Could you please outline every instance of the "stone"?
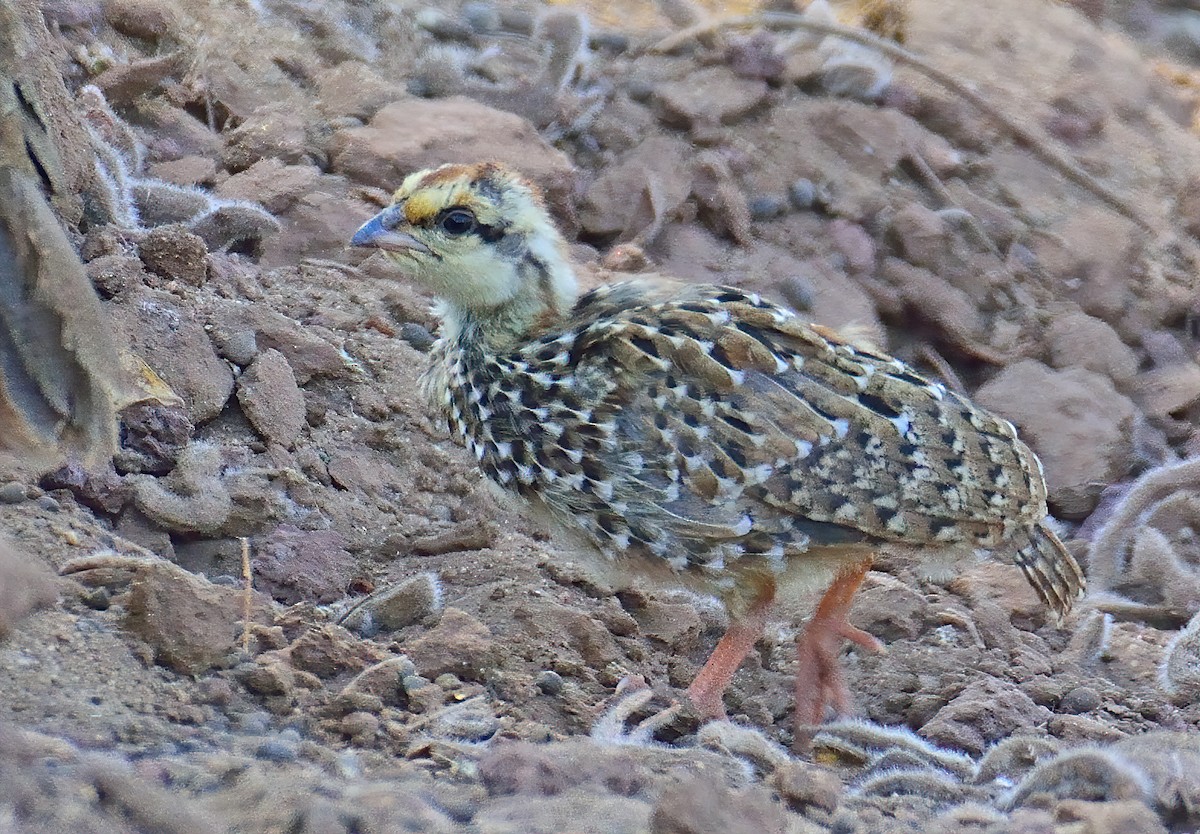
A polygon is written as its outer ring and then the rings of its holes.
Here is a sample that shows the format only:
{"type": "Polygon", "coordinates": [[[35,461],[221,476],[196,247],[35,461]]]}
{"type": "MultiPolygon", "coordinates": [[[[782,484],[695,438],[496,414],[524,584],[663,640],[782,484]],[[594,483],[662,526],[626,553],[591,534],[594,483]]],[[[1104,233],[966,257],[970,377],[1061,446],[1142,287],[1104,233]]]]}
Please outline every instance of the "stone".
{"type": "Polygon", "coordinates": [[[0,540],[0,640],[6,638],[18,621],[29,612],[53,604],[57,598],[59,582],[53,573],[42,563],[17,550],[6,542],[0,540]]]}
{"type": "Polygon", "coordinates": [[[376,113],[368,125],[339,130],[331,142],[331,169],[356,181],[393,188],[414,171],[446,163],[475,163],[483,159],[499,161],[520,171],[543,188],[552,207],[567,207],[574,186],[573,167],[566,156],[546,143],[528,120],[460,96],[435,100],[407,99],[386,105],[376,113]]]}
{"type": "Polygon", "coordinates": [[[1051,365],[1057,368],[1081,368],[1108,376],[1117,387],[1128,384],[1138,372],[1139,360],[1134,350],[1124,343],[1115,330],[1104,321],[1081,312],[1068,312],[1054,317],[1047,330],[1046,337],[1049,348],[1051,365]]]}
{"type": "Polygon", "coordinates": [[[698,70],[677,81],[670,81],[657,85],[654,90],[654,98],[663,120],[669,125],[686,128],[711,125],[731,125],[740,121],[765,103],[769,89],[762,79],[740,77],[727,67],[716,66],[698,70]]]}
{"type": "Polygon", "coordinates": [[[407,654],[422,675],[431,679],[443,673],[452,673],[465,680],[483,681],[502,656],[501,648],[485,624],[461,609],[448,607],[435,627],[425,634],[403,644],[401,650],[407,654]]]}
{"type": "Polygon", "coordinates": [[[183,400],[192,424],[201,424],[217,416],[233,391],[234,383],[232,372],[226,363],[218,357],[204,329],[174,296],[163,292],[148,290],[126,298],[109,308],[116,322],[125,332],[134,350],[183,400]]]}
{"type": "Polygon", "coordinates": [[[671,785],[663,790],[650,816],[649,834],[699,834],[703,832],[721,832],[725,834],[785,834],[789,829],[787,815],[766,790],[760,787],[753,787],[743,791],[735,791],[710,774],[703,774],[671,785]]]}
{"type": "Polygon", "coordinates": [[[234,174],[219,185],[216,191],[218,197],[229,200],[242,200],[255,202],[274,215],[287,211],[317,185],[321,178],[321,169],[309,164],[288,164],[276,158],[266,158],[255,162],[246,169],[234,174]]]}
{"type": "Polygon", "coordinates": [[[956,748],[973,755],[981,755],[989,745],[1009,736],[1019,729],[1029,729],[1044,723],[1052,716],[1049,710],[1037,704],[1013,683],[993,678],[986,678],[968,685],[935,714],[934,718],[920,728],[920,735],[938,745],[956,748]]]}
{"type": "Polygon", "coordinates": [[[288,448],[293,446],[305,425],[305,400],[286,357],[276,349],[266,349],[259,354],[238,380],[237,397],[243,411],[253,427],[266,439],[288,448]]]}
{"type": "Polygon", "coordinates": [[[974,400],[980,405],[1012,421],[1042,461],[1049,489],[1049,499],[1055,510],[1073,520],[1085,518],[1097,504],[1102,486],[1122,480],[1133,467],[1132,429],[1136,410],[1131,400],[1115,390],[1109,378],[1082,368],[1055,370],[1035,360],[1023,360],[1004,369],[975,392],[974,400]]]}
{"type": "Polygon", "coordinates": [[[255,541],[254,570],[258,588],[284,604],[292,604],[309,601],[325,604],[341,599],[358,569],[357,560],[347,551],[345,538],[335,530],[303,530],[289,524],[284,524],[255,541]]]}
{"type": "Polygon", "coordinates": [[[237,648],[244,599],[242,590],[216,585],[166,562],[138,567],[134,572],[125,606],[126,614],[123,623],[126,630],[150,646],[155,662],[181,674],[195,676],[206,672],[219,664],[237,648]]]}
{"type": "Polygon", "coordinates": [[[178,280],[193,286],[200,286],[206,281],[208,270],[208,249],[203,239],[181,225],[171,224],[157,227],[149,231],[138,245],[139,255],[147,270],[169,280],[178,280]]]}

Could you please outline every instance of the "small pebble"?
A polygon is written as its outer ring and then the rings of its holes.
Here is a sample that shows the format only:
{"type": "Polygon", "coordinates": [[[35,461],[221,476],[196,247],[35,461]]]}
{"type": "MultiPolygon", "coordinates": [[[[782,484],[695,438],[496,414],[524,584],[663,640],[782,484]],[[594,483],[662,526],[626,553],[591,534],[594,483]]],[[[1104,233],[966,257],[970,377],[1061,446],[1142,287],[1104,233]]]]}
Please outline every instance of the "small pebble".
{"type": "Polygon", "coordinates": [[[26,500],[27,496],[26,489],[24,485],[18,482],[9,482],[0,486],[0,503],[11,504],[21,503],[26,500]]]}
{"type": "Polygon", "coordinates": [[[1064,695],[1059,705],[1059,711],[1074,714],[1089,712],[1100,707],[1102,703],[1102,699],[1099,693],[1091,687],[1081,686],[1071,690],[1064,695]]]}
{"type": "Polygon", "coordinates": [[[59,512],[61,509],[61,504],[51,496],[45,495],[40,498],[36,502],[38,507],[49,512],[59,512]]]}
{"type": "Polygon", "coordinates": [[[399,331],[400,337],[407,342],[415,349],[422,352],[428,352],[435,342],[435,338],[427,328],[417,323],[407,322],[400,326],[399,331]]]}
{"type": "Polygon", "coordinates": [[[483,34],[495,32],[500,28],[501,22],[499,13],[493,3],[471,0],[461,6],[460,13],[466,22],[476,33],[483,34]]]}
{"type": "Polygon", "coordinates": [[[626,84],[625,90],[630,99],[636,102],[646,102],[652,97],[655,87],[652,82],[642,79],[633,79],[626,84]]]}
{"type": "Polygon", "coordinates": [[[760,221],[774,219],[784,214],[787,209],[786,201],[774,195],[763,195],[749,200],[748,207],[752,219],[760,221]]]}
{"type": "Polygon", "coordinates": [[[629,49],[630,41],[626,34],[613,31],[593,33],[589,38],[589,46],[594,50],[604,50],[616,54],[624,53],[629,49]]]}
{"type": "Polygon", "coordinates": [[[460,687],[462,682],[458,677],[450,673],[443,673],[435,678],[434,683],[443,689],[448,691],[456,689],[460,687]]]}
{"type": "Polygon", "coordinates": [[[779,289],[784,298],[793,309],[799,312],[803,312],[811,310],[815,302],[815,291],[811,283],[801,275],[793,275],[780,282],[779,289]]]}
{"type": "Polygon", "coordinates": [[[279,739],[269,739],[258,746],[255,752],[257,758],[275,762],[288,762],[295,761],[298,757],[298,748],[296,744],[279,739]]]}
{"type": "Polygon", "coordinates": [[[429,680],[419,675],[412,674],[408,675],[404,675],[401,680],[401,685],[405,691],[411,691],[420,689],[431,684],[429,680]]]}
{"type": "Polygon", "coordinates": [[[470,41],[474,35],[471,28],[465,23],[436,8],[426,7],[417,12],[415,20],[417,26],[441,40],[470,41]]]}
{"type": "Polygon", "coordinates": [[[111,599],[106,589],[102,588],[97,588],[81,596],[81,601],[88,607],[94,610],[101,611],[108,610],[111,604],[111,599]]]}
{"type": "Polygon", "coordinates": [[[266,712],[257,711],[238,715],[235,718],[238,731],[250,735],[260,735],[264,734],[269,730],[270,724],[270,717],[266,712]]]}
{"type": "Polygon", "coordinates": [[[550,695],[557,695],[561,693],[565,684],[563,678],[557,673],[551,670],[545,670],[538,673],[534,680],[535,685],[545,694],[550,695]]]}
{"type": "Polygon", "coordinates": [[[812,181],[806,178],[800,178],[793,182],[788,188],[788,197],[793,207],[799,210],[807,210],[812,208],[816,201],[816,188],[812,181]]]}

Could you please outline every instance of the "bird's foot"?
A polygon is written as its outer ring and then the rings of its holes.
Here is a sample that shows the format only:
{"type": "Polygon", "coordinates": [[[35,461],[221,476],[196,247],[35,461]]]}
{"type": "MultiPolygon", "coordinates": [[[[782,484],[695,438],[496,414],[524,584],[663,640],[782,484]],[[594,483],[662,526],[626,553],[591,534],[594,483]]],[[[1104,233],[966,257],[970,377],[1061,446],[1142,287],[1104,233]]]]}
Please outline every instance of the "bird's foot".
{"type": "Polygon", "coordinates": [[[619,682],[607,708],[595,722],[590,733],[592,739],[602,743],[617,745],[648,746],[654,744],[655,734],[675,720],[684,706],[675,702],[639,721],[631,727],[628,723],[633,716],[648,706],[656,694],[639,674],[623,677],[619,682]]]}
{"type": "Polygon", "coordinates": [[[849,624],[845,619],[818,616],[809,621],[797,638],[797,667],[795,689],[795,746],[801,750],[810,742],[816,726],[824,719],[827,708],[831,708],[839,715],[849,712],[854,702],[845,681],[839,658],[842,640],[849,641],[870,652],[877,653],[885,650],[883,644],[872,635],[849,624]]]}

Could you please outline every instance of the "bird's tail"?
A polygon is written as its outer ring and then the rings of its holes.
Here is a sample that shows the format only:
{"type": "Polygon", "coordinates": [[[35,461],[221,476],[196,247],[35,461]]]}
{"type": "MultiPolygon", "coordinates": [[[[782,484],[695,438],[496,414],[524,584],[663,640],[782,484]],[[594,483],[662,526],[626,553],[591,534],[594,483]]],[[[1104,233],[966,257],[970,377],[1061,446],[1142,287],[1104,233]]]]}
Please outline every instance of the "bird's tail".
{"type": "Polygon", "coordinates": [[[1057,614],[1060,624],[1070,610],[1075,600],[1083,596],[1086,590],[1086,578],[1080,566],[1056,535],[1046,526],[1040,524],[1030,529],[1030,541],[1017,549],[1014,560],[1039,596],[1057,614]]]}

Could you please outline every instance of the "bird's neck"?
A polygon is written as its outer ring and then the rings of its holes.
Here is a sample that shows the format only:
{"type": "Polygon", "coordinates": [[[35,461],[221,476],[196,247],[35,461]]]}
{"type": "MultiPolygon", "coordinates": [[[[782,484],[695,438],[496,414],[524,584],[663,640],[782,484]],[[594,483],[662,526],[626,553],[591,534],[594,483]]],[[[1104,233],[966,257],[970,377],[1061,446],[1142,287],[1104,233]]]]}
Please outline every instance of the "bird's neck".
{"type": "Polygon", "coordinates": [[[529,251],[517,264],[517,290],[511,299],[493,308],[483,309],[449,301],[443,303],[439,312],[442,318],[442,338],[466,351],[476,347],[492,353],[505,352],[559,328],[567,317],[576,300],[578,292],[574,270],[558,247],[544,252],[529,251]]]}

